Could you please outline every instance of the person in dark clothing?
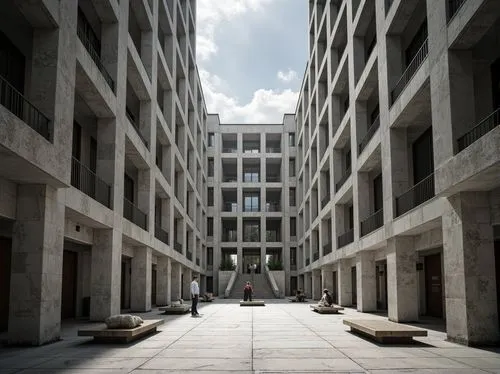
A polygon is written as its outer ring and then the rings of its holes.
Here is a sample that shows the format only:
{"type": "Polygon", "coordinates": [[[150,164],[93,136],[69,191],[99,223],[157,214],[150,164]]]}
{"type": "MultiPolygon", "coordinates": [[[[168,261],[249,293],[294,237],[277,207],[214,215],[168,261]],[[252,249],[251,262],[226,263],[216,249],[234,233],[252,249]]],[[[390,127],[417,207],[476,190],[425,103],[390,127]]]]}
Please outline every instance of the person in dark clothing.
{"type": "Polygon", "coordinates": [[[244,301],[252,301],[253,288],[252,287],[250,282],[247,282],[244,288],[244,301]]]}

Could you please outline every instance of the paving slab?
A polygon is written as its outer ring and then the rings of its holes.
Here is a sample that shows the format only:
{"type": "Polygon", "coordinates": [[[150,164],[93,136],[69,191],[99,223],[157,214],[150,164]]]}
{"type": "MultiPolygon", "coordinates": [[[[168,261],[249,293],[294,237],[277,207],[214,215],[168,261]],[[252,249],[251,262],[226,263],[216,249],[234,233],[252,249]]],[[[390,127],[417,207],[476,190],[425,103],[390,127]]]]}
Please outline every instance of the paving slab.
{"type": "Polygon", "coordinates": [[[287,372],[304,371],[316,372],[319,371],[326,371],[330,372],[339,371],[362,371],[363,368],[361,367],[353,361],[347,358],[333,358],[329,359],[321,358],[312,358],[308,359],[298,358],[271,358],[267,359],[254,359],[254,370],[279,370],[287,372]]]}

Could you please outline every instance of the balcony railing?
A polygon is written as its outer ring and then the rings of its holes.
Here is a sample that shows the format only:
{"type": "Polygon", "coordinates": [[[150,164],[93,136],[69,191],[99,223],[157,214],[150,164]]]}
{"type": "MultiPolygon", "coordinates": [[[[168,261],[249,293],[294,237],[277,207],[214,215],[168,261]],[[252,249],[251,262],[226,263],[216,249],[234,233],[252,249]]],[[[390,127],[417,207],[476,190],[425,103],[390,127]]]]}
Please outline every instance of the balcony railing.
{"type": "Polygon", "coordinates": [[[269,242],[279,242],[281,241],[281,237],[280,232],[274,231],[266,231],[266,241],[269,242]]]}
{"type": "Polygon", "coordinates": [[[235,231],[231,231],[223,233],[221,238],[222,242],[236,242],[237,240],[237,232],[235,231]]]}
{"type": "Polygon", "coordinates": [[[169,245],[169,235],[159,224],[155,224],[155,237],[164,243],[168,245],[169,245]]]}
{"type": "Polygon", "coordinates": [[[115,91],[115,85],[114,81],[104,66],[102,62],[100,57],[101,49],[100,41],[99,40],[93,31],[88,21],[82,12],[79,9],[78,15],[77,30],[77,34],[80,40],[94,62],[104,78],[107,83],[113,92],[115,91]]]}
{"type": "Polygon", "coordinates": [[[281,210],[281,204],[278,202],[266,202],[266,212],[280,212],[281,210]]]}
{"type": "Polygon", "coordinates": [[[223,176],[222,179],[223,182],[237,182],[237,176],[235,175],[233,176],[223,176]]]}
{"type": "Polygon", "coordinates": [[[182,244],[176,241],[175,241],[173,246],[175,251],[182,254],[182,244]]]}
{"type": "Polygon", "coordinates": [[[428,53],[428,40],[426,39],[418,51],[413,59],[409,64],[405,71],[402,75],[398,82],[393,89],[391,93],[391,106],[396,101],[415,74],[423,63],[427,57],[428,53]]]}
{"type": "Polygon", "coordinates": [[[496,127],[500,125],[500,108],[496,110],[486,118],[483,120],[471,130],[462,136],[457,140],[458,152],[462,151],[487,133],[494,129],[496,127]]]}
{"type": "Polygon", "coordinates": [[[266,182],[271,183],[276,183],[281,182],[281,177],[279,176],[271,176],[267,175],[266,178],[266,182]]]}
{"type": "Polygon", "coordinates": [[[124,197],[123,215],[126,219],[132,222],[143,229],[147,231],[147,215],[143,212],[131,202],[124,197]]]}
{"type": "Polygon", "coordinates": [[[347,180],[351,174],[351,169],[350,167],[344,171],[344,173],[340,179],[335,185],[335,191],[338,192],[343,185],[347,180]]]}
{"type": "Polygon", "coordinates": [[[435,196],[434,179],[434,172],[416,184],[407,191],[398,197],[396,197],[396,218],[421,204],[435,196]]]}
{"type": "Polygon", "coordinates": [[[467,0],[448,0],[448,22],[450,22],[455,15],[462,6],[466,1],[467,0]]]}
{"type": "Polygon", "coordinates": [[[196,258],[196,265],[199,266],[200,266],[200,259],[198,258],[196,258]]]}
{"type": "Polygon", "coordinates": [[[338,236],[337,239],[337,248],[340,248],[345,246],[348,244],[352,243],[354,240],[354,231],[353,229],[349,229],[344,233],[338,236]]]}
{"type": "Polygon", "coordinates": [[[237,148],[231,147],[223,147],[222,149],[222,153],[237,153],[237,148]]]}
{"type": "Polygon", "coordinates": [[[266,147],[266,153],[281,153],[281,149],[280,147],[276,147],[268,146],[270,147],[266,147]]]}
{"type": "Polygon", "coordinates": [[[306,258],[305,262],[305,266],[309,266],[310,264],[310,258],[306,258]]]}
{"type": "Polygon", "coordinates": [[[191,261],[192,261],[193,255],[194,254],[190,251],[187,251],[186,254],[186,258],[191,261]]]}
{"type": "Polygon", "coordinates": [[[290,267],[291,272],[292,271],[296,271],[297,269],[297,265],[295,264],[291,264],[290,267]]]}
{"type": "Polygon", "coordinates": [[[358,155],[360,155],[371,139],[377,130],[380,126],[380,118],[378,115],[377,117],[372,124],[371,124],[362,140],[358,146],[358,155]]]}
{"type": "Polygon", "coordinates": [[[330,199],[330,194],[328,191],[327,194],[321,201],[321,209],[322,209],[329,203],[330,199]]]}
{"type": "Polygon", "coordinates": [[[110,209],[111,206],[111,186],[102,180],[91,170],[82,164],[73,156],[72,161],[71,185],[73,186],[110,209]]]}
{"type": "Polygon", "coordinates": [[[360,222],[361,230],[361,236],[364,236],[377,229],[383,226],[383,209],[381,209],[376,212],[364,220],[360,222]]]}
{"type": "Polygon", "coordinates": [[[260,234],[244,234],[243,240],[246,242],[260,242],[260,234]]]}
{"type": "Polygon", "coordinates": [[[236,212],[238,211],[238,207],[237,203],[230,202],[226,202],[224,203],[223,204],[222,211],[227,212],[236,212]]]}
{"type": "Polygon", "coordinates": [[[313,252],[313,262],[317,261],[319,258],[319,252],[315,252],[314,254],[313,252]]]}
{"type": "Polygon", "coordinates": [[[148,142],[144,136],[142,134],[135,121],[135,117],[132,113],[127,107],[126,109],[126,115],[132,126],[135,130],[142,141],[146,147],[147,149],[148,147],[149,149],[148,142]]]}
{"type": "Polygon", "coordinates": [[[4,78],[0,74],[0,104],[2,105],[15,115],[26,123],[30,127],[41,135],[50,142],[50,120],[34,106],[4,78]]]}
{"type": "Polygon", "coordinates": [[[242,211],[247,212],[259,212],[260,210],[259,206],[254,206],[246,205],[245,207],[244,205],[244,210],[242,211]]]}
{"type": "Polygon", "coordinates": [[[325,256],[330,253],[332,252],[332,245],[330,242],[326,244],[323,247],[323,256],[325,256]]]}

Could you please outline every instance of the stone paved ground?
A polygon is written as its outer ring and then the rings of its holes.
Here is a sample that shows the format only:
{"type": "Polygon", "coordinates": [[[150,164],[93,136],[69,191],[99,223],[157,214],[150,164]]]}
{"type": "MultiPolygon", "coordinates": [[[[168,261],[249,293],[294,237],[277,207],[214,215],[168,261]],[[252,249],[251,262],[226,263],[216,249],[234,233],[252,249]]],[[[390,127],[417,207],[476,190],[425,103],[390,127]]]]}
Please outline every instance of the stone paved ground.
{"type": "MultiPolygon", "coordinates": [[[[273,302],[263,307],[240,307],[236,301],[217,300],[213,303],[201,305],[202,318],[191,318],[189,314],[180,316],[164,316],[165,322],[158,333],[140,341],[125,345],[106,345],[90,343],[90,339],[76,337],[77,325],[65,325],[63,332],[63,340],[57,343],[35,348],[0,348],[0,373],[120,373],[149,374],[165,372],[206,374],[223,373],[281,373],[285,372],[308,373],[326,372],[331,373],[451,373],[455,374],[500,373],[500,349],[480,350],[458,345],[445,341],[445,334],[437,329],[429,330],[429,337],[418,339],[420,343],[406,346],[383,346],[350,333],[342,321],[344,316],[363,318],[385,318],[377,315],[362,314],[347,308],[342,315],[320,315],[311,311],[306,303],[273,302]]],[[[142,316],[152,319],[160,317],[157,310],[142,316]]]]}

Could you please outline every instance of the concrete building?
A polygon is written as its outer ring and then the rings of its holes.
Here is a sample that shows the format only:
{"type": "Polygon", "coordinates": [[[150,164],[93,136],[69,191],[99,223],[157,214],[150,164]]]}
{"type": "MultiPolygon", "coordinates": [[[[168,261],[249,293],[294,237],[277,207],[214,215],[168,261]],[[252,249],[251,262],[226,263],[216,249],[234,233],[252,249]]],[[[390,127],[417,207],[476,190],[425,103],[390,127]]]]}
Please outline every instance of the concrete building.
{"type": "Polygon", "coordinates": [[[209,290],[214,290],[220,294],[227,284],[227,279],[219,279],[219,264],[233,261],[237,265],[239,274],[251,273],[250,265],[256,264],[256,274],[264,274],[266,264],[271,261],[281,263],[285,272],[282,280],[278,285],[282,294],[290,292],[290,268],[296,270],[296,263],[290,263],[290,252],[295,259],[296,243],[296,163],[295,122],[293,114],[283,116],[283,124],[220,124],[218,115],[209,114],[208,119],[208,194],[207,198],[208,212],[207,233],[209,290]]]}
{"type": "Polygon", "coordinates": [[[500,261],[500,122],[500,2],[492,0],[396,0],[354,1],[310,0],[310,55],[296,113],[298,150],[298,283],[312,298],[319,298],[323,286],[334,289],[335,299],[341,305],[354,305],[362,312],[386,310],[391,321],[418,321],[423,315],[446,319],[447,334],[450,339],[467,344],[493,343],[499,341],[500,261]]]}
{"type": "Polygon", "coordinates": [[[206,110],[195,60],[195,0],[104,0],[26,1],[5,0],[0,6],[0,331],[7,331],[10,343],[38,345],[59,339],[61,319],[88,316],[93,320],[100,320],[121,310],[144,311],[182,297],[189,298],[191,275],[201,273],[201,288],[204,290],[206,198],[206,110]]]}

